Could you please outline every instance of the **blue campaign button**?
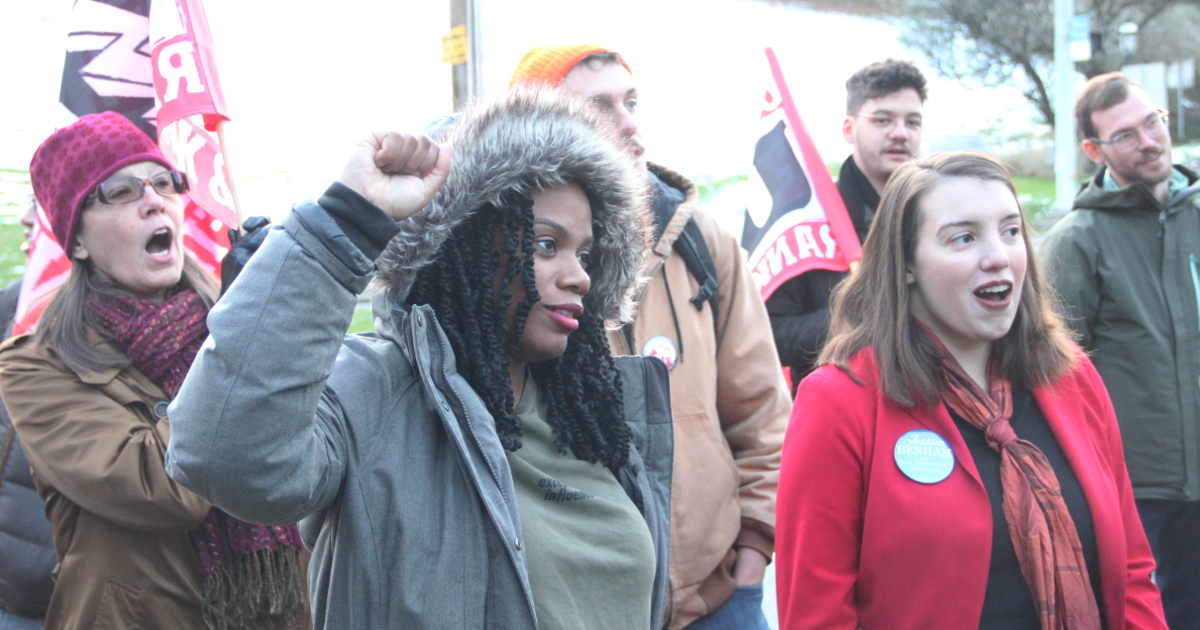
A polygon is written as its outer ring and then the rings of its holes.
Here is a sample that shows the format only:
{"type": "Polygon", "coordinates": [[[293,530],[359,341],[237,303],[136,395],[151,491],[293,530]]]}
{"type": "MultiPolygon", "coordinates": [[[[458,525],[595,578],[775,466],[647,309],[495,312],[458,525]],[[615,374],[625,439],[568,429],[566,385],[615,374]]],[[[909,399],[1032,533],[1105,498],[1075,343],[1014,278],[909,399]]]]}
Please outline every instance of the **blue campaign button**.
{"type": "Polygon", "coordinates": [[[894,458],[899,469],[909,478],[922,484],[932,484],[940,482],[949,476],[954,466],[954,455],[948,443],[939,435],[929,430],[912,430],[899,437],[894,449],[894,458]]]}

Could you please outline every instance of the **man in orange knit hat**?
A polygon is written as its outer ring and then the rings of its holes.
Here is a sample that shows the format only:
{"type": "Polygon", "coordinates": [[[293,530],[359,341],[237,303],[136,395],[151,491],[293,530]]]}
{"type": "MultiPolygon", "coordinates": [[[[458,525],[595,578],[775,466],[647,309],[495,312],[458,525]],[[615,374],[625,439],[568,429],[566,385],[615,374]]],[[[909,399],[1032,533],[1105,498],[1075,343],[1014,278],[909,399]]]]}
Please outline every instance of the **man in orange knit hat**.
{"type": "Polygon", "coordinates": [[[639,167],[645,167],[652,194],[655,242],[645,270],[651,280],[640,298],[635,323],[608,335],[613,354],[658,355],[670,369],[675,445],[672,497],[670,579],[671,593],[670,628],[755,630],[768,628],[761,608],[763,575],[774,551],[775,500],[781,447],[790,407],[767,313],[734,237],[720,228],[715,220],[698,210],[696,186],[684,176],[645,160],[645,147],[636,119],[638,94],[629,66],[620,54],[595,45],[537,47],[524,54],[511,83],[557,86],[583,96],[604,112],[620,134],[639,167]]]}

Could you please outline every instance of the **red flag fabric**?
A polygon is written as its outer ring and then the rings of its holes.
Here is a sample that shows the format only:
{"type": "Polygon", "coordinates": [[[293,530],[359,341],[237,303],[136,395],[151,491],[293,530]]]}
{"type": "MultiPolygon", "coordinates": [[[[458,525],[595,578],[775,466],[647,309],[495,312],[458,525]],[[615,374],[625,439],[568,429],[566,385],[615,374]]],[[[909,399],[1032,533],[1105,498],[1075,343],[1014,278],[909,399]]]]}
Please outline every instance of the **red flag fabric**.
{"type": "MultiPolygon", "coordinates": [[[[199,0],[76,0],[71,14],[60,101],[75,116],[111,110],[123,114],[158,142],[164,154],[180,169],[188,173],[192,189],[185,199],[185,247],[192,259],[214,274],[229,246],[227,229],[238,225],[229,190],[228,176],[216,137],[211,133],[217,121],[228,118],[212,60],[211,39],[199,0]]],[[[14,323],[14,335],[32,332],[41,313],[70,271],[70,262],[48,228],[49,224],[39,207],[38,222],[31,246],[14,323]]]]}
{"type": "Polygon", "coordinates": [[[228,119],[223,94],[216,76],[211,40],[206,18],[199,0],[152,0],[150,17],[151,57],[160,147],[169,159],[188,174],[193,185],[189,195],[198,207],[204,208],[211,217],[227,225],[236,227],[238,222],[228,183],[228,175],[215,131],[219,122],[228,119]]]}
{"type": "Polygon", "coordinates": [[[152,37],[151,54],[153,60],[155,95],[159,104],[158,117],[160,130],[167,123],[195,115],[202,115],[207,131],[215,131],[217,122],[228,119],[223,93],[217,78],[210,32],[205,14],[199,0],[152,0],[150,31],[152,37]]]}
{"type": "Polygon", "coordinates": [[[65,280],[71,268],[71,263],[53,236],[48,220],[39,204],[34,226],[14,320],[13,335],[19,335],[31,332],[56,290],[65,280]]]}
{"type": "Polygon", "coordinates": [[[773,49],[767,47],[766,54],[771,74],[760,118],[762,133],[755,146],[751,196],[748,203],[741,244],[749,253],[748,263],[764,300],[787,280],[813,269],[844,270],[861,257],[861,244],[835,185],[800,117],[773,49]]]}

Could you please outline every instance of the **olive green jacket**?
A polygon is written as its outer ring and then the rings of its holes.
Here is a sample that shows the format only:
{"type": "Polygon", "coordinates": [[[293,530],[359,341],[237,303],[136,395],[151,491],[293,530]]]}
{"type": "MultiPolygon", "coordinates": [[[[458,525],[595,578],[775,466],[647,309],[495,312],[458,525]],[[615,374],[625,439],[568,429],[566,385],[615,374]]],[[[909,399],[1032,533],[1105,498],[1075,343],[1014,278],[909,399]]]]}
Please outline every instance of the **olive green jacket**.
{"type": "Polygon", "coordinates": [[[1116,191],[1104,188],[1104,168],[1082,189],[1072,211],[1048,232],[1041,249],[1044,276],[1065,302],[1068,325],[1080,335],[1080,343],[1089,353],[1111,395],[1121,431],[1128,468],[1137,499],[1200,500],[1200,194],[1196,174],[1180,166],[1174,167],[1186,177],[1186,186],[1173,187],[1166,207],[1159,203],[1145,184],[1136,183],[1116,191]]]}

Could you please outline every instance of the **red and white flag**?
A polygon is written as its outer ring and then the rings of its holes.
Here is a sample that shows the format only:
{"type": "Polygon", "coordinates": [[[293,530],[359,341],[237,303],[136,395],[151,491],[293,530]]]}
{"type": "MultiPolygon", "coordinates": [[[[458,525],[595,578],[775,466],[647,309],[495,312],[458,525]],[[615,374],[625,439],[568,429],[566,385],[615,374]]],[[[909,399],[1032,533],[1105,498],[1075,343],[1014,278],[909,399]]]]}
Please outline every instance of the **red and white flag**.
{"type": "MultiPolygon", "coordinates": [[[[191,191],[185,197],[185,248],[196,262],[214,274],[219,271],[220,261],[229,248],[227,230],[238,225],[224,161],[215,132],[218,122],[227,118],[223,96],[215,73],[210,32],[199,0],[76,0],[71,15],[60,97],[61,105],[74,117],[111,110],[125,115],[158,143],[165,156],[189,177],[191,191]]],[[[71,265],[50,230],[40,207],[14,322],[14,335],[31,332],[49,300],[67,276],[71,265]]]]}
{"type": "Polygon", "coordinates": [[[158,142],[165,155],[180,169],[188,173],[192,185],[189,194],[187,238],[193,239],[193,243],[184,243],[191,250],[200,249],[199,262],[214,271],[219,268],[220,257],[208,255],[220,246],[212,240],[212,220],[237,228],[238,220],[230,190],[228,174],[216,133],[218,123],[228,119],[223,95],[216,74],[209,29],[200,0],[152,0],[149,26],[155,98],[157,105],[158,142]]]}
{"type": "Polygon", "coordinates": [[[57,289],[66,279],[71,268],[71,263],[53,237],[48,219],[45,215],[44,210],[39,204],[26,261],[26,265],[14,318],[13,335],[30,333],[57,289]]]}
{"type": "Polygon", "coordinates": [[[748,263],[764,300],[784,282],[813,269],[845,271],[861,256],[861,247],[856,232],[827,168],[802,122],[773,49],[767,47],[766,54],[771,74],[760,118],[762,133],[755,145],[754,164],[741,245],[750,253],[748,263]]]}

